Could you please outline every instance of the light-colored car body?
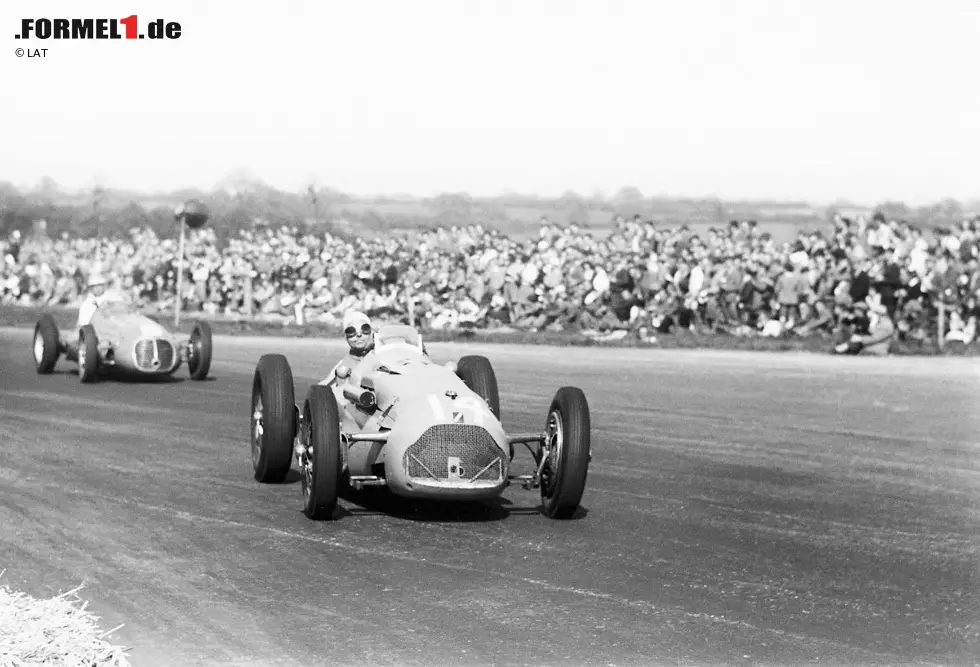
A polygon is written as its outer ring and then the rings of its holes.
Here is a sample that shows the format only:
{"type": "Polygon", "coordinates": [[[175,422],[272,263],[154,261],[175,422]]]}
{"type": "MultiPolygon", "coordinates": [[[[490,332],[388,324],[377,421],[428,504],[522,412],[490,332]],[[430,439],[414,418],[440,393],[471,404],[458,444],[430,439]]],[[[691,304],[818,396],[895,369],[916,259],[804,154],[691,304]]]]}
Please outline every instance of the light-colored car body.
{"type": "Polygon", "coordinates": [[[292,370],[283,354],[262,354],[253,376],[251,403],[251,449],[255,479],[265,484],[285,481],[294,459],[301,475],[305,514],[314,520],[332,517],[342,487],[386,486],[396,496],[430,500],[477,501],[498,497],[512,482],[541,492],[543,514],[554,519],[572,518],[579,509],[591,456],[591,421],[587,399],[580,388],[563,386],[555,393],[541,433],[507,434],[500,420],[500,397],[495,373],[487,357],[466,354],[457,361],[438,365],[429,358],[417,329],[404,325],[382,325],[373,335],[374,348],[365,355],[350,354],[337,363],[326,378],[311,386],[304,401],[296,402],[292,370]],[[535,471],[527,476],[510,474],[515,444],[526,445],[534,461],[535,471]]]}
{"type": "Polygon", "coordinates": [[[373,476],[378,464],[383,464],[387,485],[394,494],[423,498],[483,499],[499,495],[508,484],[510,445],[504,429],[483,398],[471,390],[456,374],[454,364],[441,365],[432,362],[424,352],[418,332],[410,326],[387,325],[375,333],[375,349],[360,359],[348,357],[340,361],[320,384],[330,386],[336,396],[341,415],[341,433],[384,435],[384,441],[361,440],[348,446],[346,465],[352,479],[373,476]],[[366,411],[358,400],[366,392],[372,392],[375,408],[366,411]]]}
{"type": "Polygon", "coordinates": [[[35,327],[33,350],[37,370],[41,374],[52,373],[60,355],[78,364],[80,378],[83,383],[94,381],[101,370],[111,369],[116,372],[152,376],[170,376],[186,362],[192,380],[206,379],[211,363],[212,335],[207,322],[198,321],[189,337],[178,336],[159,323],[137,311],[132,305],[124,301],[109,301],[96,308],[87,324],[81,325],[75,335],[62,337],[51,313],[43,315],[35,327]]]}
{"type": "Polygon", "coordinates": [[[90,322],[97,336],[100,364],[129,372],[162,375],[172,374],[178,370],[185,357],[185,345],[162,325],[139,312],[126,302],[109,302],[95,311],[90,322]]]}

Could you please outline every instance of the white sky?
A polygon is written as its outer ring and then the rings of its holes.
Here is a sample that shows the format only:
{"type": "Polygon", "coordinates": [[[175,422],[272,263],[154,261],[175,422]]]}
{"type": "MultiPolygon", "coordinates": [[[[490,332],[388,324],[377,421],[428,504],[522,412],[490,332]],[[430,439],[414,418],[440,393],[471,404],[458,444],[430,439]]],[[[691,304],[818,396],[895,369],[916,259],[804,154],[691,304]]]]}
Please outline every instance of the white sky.
{"type": "Polygon", "coordinates": [[[259,2],[108,0],[39,1],[5,0],[0,5],[0,84],[0,179],[26,186],[48,175],[69,189],[101,184],[162,191],[185,186],[209,187],[240,170],[281,188],[298,189],[311,182],[354,193],[521,192],[555,196],[570,188],[585,194],[636,184],[646,195],[794,198],[824,203],[842,196],[867,204],[890,198],[918,204],[946,197],[980,198],[979,1],[809,0],[593,0],[345,0],[259,2]],[[132,14],[181,22],[184,35],[173,42],[14,40],[22,17],[119,18],[132,14]],[[16,58],[16,48],[48,47],[47,58],[16,58]]]}

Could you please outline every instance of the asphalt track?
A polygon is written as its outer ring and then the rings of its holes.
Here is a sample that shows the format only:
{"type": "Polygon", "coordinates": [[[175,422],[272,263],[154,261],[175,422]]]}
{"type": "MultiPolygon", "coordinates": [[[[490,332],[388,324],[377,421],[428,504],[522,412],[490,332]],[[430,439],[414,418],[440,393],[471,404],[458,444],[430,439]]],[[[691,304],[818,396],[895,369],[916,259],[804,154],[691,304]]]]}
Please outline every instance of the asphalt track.
{"type": "Polygon", "coordinates": [[[113,640],[130,647],[133,665],[381,665],[912,664],[976,664],[980,655],[980,418],[977,414],[980,365],[972,359],[845,359],[826,356],[431,344],[436,360],[482,351],[493,360],[502,389],[504,424],[513,431],[540,430],[550,397],[561,384],[581,385],[591,401],[595,453],[581,517],[558,523],[539,515],[537,494],[512,487],[501,502],[442,510],[369,497],[344,500],[336,522],[314,523],[303,517],[298,483],[264,487],[253,480],[247,441],[250,376],[261,352],[284,351],[293,363],[298,395],[331,366],[341,348],[335,342],[217,337],[212,381],[78,384],[73,364],[61,361],[56,376],[35,374],[26,330],[2,329],[0,333],[0,563],[4,583],[37,596],[53,595],[86,581],[83,594],[107,628],[126,623],[113,640]]]}

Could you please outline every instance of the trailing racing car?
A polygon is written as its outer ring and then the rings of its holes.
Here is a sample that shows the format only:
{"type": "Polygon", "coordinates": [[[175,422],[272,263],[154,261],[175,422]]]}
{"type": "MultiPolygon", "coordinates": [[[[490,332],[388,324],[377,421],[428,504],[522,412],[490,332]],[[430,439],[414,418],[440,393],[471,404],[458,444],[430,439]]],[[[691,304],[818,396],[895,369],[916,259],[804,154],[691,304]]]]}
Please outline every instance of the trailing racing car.
{"type": "Polygon", "coordinates": [[[314,520],[332,518],[342,487],[386,486],[394,495],[424,499],[479,500],[497,497],[513,482],[520,482],[525,489],[539,488],[545,516],[559,520],[574,516],[584,492],[591,455],[591,427],[589,407],[582,389],[562,386],[553,398],[542,433],[506,434],[500,422],[500,402],[496,376],[488,358],[464,355],[457,363],[437,364],[429,359],[417,329],[404,325],[385,325],[376,330],[374,349],[351,366],[342,359],[327,377],[310,388],[302,405],[295,402],[292,369],[283,354],[263,354],[255,368],[251,401],[251,448],[255,480],[266,484],[284,481],[295,457],[301,472],[305,515],[314,520]],[[510,475],[515,444],[524,444],[534,459],[536,469],[532,475],[510,475]]]}
{"type": "Polygon", "coordinates": [[[38,374],[52,374],[60,355],[78,364],[78,376],[82,383],[93,383],[101,371],[110,369],[141,375],[173,375],[185,360],[192,380],[204,380],[208,375],[212,358],[212,337],[209,325],[203,321],[196,322],[189,338],[183,341],[160,324],[135,310],[129,303],[112,301],[104,304],[95,311],[90,323],[80,328],[77,348],[61,336],[56,323],[50,314],[43,315],[34,327],[33,354],[38,374]]]}

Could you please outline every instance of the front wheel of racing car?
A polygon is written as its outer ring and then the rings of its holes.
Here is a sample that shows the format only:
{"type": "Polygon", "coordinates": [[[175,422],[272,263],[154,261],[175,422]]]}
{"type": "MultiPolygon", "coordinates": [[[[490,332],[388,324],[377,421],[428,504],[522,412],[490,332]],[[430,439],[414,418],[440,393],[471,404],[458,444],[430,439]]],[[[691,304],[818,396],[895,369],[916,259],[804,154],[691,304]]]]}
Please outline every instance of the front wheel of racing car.
{"type": "Polygon", "coordinates": [[[261,357],[254,372],[251,405],[251,451],[255,480],[264,483],[280,483],[286,478],[291,466],[293,447],[293,439],[296,433],[295,405],[293,376],[287,359],[281,354],[268,354],[261,357]]]}
{"type": "Polygon", "coordinates": [[[200,381],[206,379],[211,365],[212,357],[212,335],[209,323],[202,321],[197,321],[187,343],[187,363],[191,380],[200,381]]]}
{"type": "Polygon", "coordinates": [[[501,418],[499,390],[497,380],[491,362],[486,357],[477,355],[468,355],[459,359],[456,373],[466,386],[484,399],[499,422],[501,418]]]}
{"type": "Polygon", "coordinates": [[[48,374],[52,373],[60,355],[60,336],[57,325],[50,314],[44,314],[35,326],[33,345],[33,352],[36,368],[38,374],[48,374]]]}
{"type": "Polygon", "coordinates": [[[541,476],[541,493],[544,514],[553,519],[567,519],[572,517],[578,508],[584,492],[591,455],[591,424],[589,407],[584,393],[576,387],[561,387],[552,401],[546,423],[547,440],[542,455],[548,457],[541,476]]]}
{"type": "Polygon", "coordinates": [[[331,519],[336,508],[343,472],[343,445],[340,433],[339,408],[333,391],[329,387],[316,385],[311,388],[304,404],[301,465],[303,477],[304,513],[312,520],[331,519]]]}
{"type": "Polygon", "coordinates": [[[80,330],[79,335],[77,359],[79,380],[83,383],[90,383],[94,382],[98,371],[99,362],[98,339],[93,325],[84,325],[80,330]]]}

